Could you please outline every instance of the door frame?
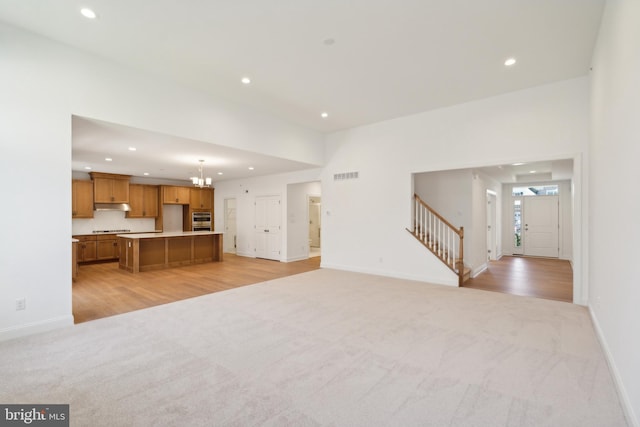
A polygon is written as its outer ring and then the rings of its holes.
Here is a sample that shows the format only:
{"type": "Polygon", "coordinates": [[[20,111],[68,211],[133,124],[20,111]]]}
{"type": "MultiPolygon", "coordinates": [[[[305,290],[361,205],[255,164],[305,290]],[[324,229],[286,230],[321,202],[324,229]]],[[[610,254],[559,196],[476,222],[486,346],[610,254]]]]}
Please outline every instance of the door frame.
{"type": "Polygon", "coordinates": [[[486,223],[487,229],[486,239],[487,261],[496,260],[498,259],[497,243],[498,239],[497,232],[497,194],[495,191],[487,189],[486,192],[486,201],[487,205],[486,214],[486,223]]]}
{"type": "MultiPolygon", "coordinates": [[[[309,224],[308,231],[310,228],[311,214],[310,209],[311,203],[311,199],[316,197],[322,200],[322,196],[319,194],[307,194],[306,213],[306,219],[308,226],[309,224]]],[[[321,208],[318,214],[320,223],[319,228],[320,226],[319,249],[322,245],[321,229],[322,225],[322,213],[321,208]]],[[[307,244],[307,257],[309,257],[311,248],[311,244],[307,244]]],[[[322,203],[322,201],[319,202],[322,203]]]]}
{"type": "MultiPolygon", "coordinates": [[[[236,216],[235,223],[235,229],[233,233],[234,241],[232,245],[233,251],[228,253],[233,253],[237,254],[237,238],[238,230],[237,226],[238,210],[238,201],[236,197],[229,197],[224,199],[223,205],[223,209],[225,234],[229,233],[228,232],[228,218],[227,214],[228,210],[228,202],[232,199],[235,203],[236,216]]],[[[225,236],[224,241],[228,241],[229,237],[225,236]]],[[[223,246],[223,250],[225,249],[223,246]]],[[[229,248],[229,246],[226,247],[229,248]]]]}

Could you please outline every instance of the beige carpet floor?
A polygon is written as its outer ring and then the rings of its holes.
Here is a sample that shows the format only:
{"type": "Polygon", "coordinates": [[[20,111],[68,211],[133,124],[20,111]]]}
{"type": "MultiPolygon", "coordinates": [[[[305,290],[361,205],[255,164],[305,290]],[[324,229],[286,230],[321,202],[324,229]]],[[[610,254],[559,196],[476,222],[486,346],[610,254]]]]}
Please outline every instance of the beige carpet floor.
{"type": "Polygon", "coordinates": [[[90,322],[48,333],[0,343],[0,403],[70,403],[72,426],[497,426],[620,427],[627,425],[608,368],[586,308],[565,303],[324,269],[90,322]]]}

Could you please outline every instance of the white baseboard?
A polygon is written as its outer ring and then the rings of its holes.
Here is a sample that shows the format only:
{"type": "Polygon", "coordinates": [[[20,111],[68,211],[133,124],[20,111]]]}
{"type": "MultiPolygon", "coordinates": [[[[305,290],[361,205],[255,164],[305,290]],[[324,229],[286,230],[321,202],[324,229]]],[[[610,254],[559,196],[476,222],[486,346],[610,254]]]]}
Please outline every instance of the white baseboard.
{"type": "Polygon", "coordinates": [[[251,252],[237,251],[236,254],[238,256],[248,257],[251,258],[255,258],[255,252],[251,252]]]}
{"type": "Polygon", "coordinates": [[[624,386],[624,383],[615,363],[615,361],[611,353],[596,316],[590,304],[588,307],[589,311],[595,331],[602,348],[610,370],[621,402],[622,407],[628,422],[631,427],[640,427],[640,423],[635,413],[628,395],[624,386]]]}
{"type": "Polygon", "coordinates": [[[293,262],[298,261],[305,260],[309,258],[308,256],[300,255],[302,256],[298,256],[286,259],[284,262],[293,262]]]}
{"type": "Polygon", "coordinates": [[[0,330],[0,341],[2,341],[48,331],[69,326],[73,326],[74,322],[74,319],[72,315],[62,316],[42,321],[25,324],[7,328],[0,330]]]}
{"type": "Polygon", "coordinates": [[[470,277],[473,278],[474,278],[486,270],[487,270],[488,266],[486,262],[481,265],[475,268],[471,271],[470,277]]]}

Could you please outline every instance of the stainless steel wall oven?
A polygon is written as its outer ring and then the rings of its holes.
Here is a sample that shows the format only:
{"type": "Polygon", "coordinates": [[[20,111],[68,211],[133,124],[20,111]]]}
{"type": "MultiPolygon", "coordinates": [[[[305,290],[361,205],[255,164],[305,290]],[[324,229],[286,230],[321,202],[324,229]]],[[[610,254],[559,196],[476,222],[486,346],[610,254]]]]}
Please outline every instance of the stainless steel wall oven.
{"type": "Polygon", "coordinates": [[[192,231],[212,231],[211,212],[192,212],[192,231]]]}

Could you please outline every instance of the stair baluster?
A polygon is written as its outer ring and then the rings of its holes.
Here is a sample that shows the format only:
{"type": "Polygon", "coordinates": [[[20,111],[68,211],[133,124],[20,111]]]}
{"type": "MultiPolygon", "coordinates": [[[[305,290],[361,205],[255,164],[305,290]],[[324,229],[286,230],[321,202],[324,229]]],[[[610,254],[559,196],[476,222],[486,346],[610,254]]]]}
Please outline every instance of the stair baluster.
{"type": "Polygon", "coordinates": [[[444,218],[424,202],[418,195],[414,194],[413,203],[413,230],[406,229],[412,234],[428,249],[450,268],[453,272],[457,274],[459,279],[459,287],[465,281],[465,275],[469,272],[464,268],[463,255],[463,245],[464,231],[463,227],[457,228],[452,225],[444,218]]]}

